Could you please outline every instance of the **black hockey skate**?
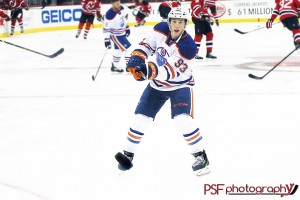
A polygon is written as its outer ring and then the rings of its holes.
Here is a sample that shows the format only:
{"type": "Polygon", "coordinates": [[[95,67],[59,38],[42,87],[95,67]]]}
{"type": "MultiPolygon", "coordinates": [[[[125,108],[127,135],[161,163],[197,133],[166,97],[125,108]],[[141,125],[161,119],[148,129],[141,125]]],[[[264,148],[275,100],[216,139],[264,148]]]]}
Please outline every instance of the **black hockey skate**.
{"type": "Polygon", "coordinates": [[[195,162],[192,166],[193,171],[195,172],[197,176],[201,176],[210,173],[209,164],[209,162],[206,154],[204,150],[203,151],[203,152],[201,151],[197,153],[192,154],[195,158],[195,162]]]}
{"type": "Polygon", "coordinates": [[[117,72],[121,73],[125,71],[124,70],[119,68],[115,67],[113,63],[112,62],[111,71],[113,72],[117,72]]]}
{"type": "Polygon", "coordinates": [[[206,56],[206,58],[212,59],[216,59],[218,58],[210,53],[207,53],[206,56]]]}
{"type": "Polygon", "coordinates": [[[115,157],[119,164],[118,166],[119,170],[124,171],[131,169],[133,166],[132,162],[134,155],[135,154],[125,151],[124,150],[124,154],[123,154],[119,152],[115,155],[115,157]]]}
{"type": "Polygon", "coordinates": [[[203,60],[203,57],[196,55],[195,58],[197,60],[203,60]]]}

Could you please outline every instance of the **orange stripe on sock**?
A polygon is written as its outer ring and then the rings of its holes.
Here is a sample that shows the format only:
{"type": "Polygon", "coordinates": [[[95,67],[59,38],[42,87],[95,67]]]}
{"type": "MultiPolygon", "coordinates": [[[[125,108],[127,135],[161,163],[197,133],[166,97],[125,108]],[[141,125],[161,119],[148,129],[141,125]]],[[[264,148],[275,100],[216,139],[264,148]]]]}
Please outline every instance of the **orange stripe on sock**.
{"type": "Polygon", "coordinates": [[[128,134],[131,138],[139,140],[143,137],[139,137],[130,133],[129,131],[128,134]]]}
{"type": "Polygon", "coordinates": [[[184,139],[188,142],[189,142],[200,136],[200,135],[199,131],[195,136],[191,137],[192,138],[184,139]]]}

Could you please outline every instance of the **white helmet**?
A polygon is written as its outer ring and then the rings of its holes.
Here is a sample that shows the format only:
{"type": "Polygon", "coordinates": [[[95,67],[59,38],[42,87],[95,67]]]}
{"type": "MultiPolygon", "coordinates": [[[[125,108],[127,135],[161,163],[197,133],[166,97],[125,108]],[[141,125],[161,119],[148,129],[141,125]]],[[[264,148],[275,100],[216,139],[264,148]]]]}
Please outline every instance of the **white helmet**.
{"type": "Polygon", "coordinates": [[[175,18],[181,19],[185,19],[186,20],[186,24],[188,24],[189,18],[189,13],[181,7],[174,7],[176,8],[172,8],[168,15],[168,22],[170,22],[170,19],[175,18]]]}

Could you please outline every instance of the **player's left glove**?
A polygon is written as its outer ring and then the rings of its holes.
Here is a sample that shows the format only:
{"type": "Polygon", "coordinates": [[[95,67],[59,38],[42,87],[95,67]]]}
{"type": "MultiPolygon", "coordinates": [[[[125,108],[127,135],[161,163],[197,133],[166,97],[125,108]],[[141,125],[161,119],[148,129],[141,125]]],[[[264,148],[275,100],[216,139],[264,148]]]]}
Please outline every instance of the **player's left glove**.
{"type": "Polygon", "coordinates": [[[105,38],[104,41],[105,46],[107,49],[111,49],[112,45],[111,47],[111,43],[110,38],[105,38]]]}
{"type": "Polygon", "coordinates": [[[130,28],[127,24],[126,29],[126,37],[129,37],[130,33],[131,33],[130,28]]]}
{"type": "Polygon", "coordinates": [[[267,29],[272,28],[273,19],[272,21],[272,19],[268,19],[268,21],[266,23],[266,27],[267,29]]]}

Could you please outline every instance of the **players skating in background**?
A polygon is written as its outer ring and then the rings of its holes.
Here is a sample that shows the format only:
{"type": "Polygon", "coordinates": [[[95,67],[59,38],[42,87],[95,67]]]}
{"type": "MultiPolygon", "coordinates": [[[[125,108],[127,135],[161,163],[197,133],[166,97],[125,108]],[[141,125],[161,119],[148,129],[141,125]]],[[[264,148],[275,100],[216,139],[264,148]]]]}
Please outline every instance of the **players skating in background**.
{"type": "Polygon", "coordinates": [[[82,6],[82,11],[81,16],[79,22],[77,33],[75,37],[78,38],[82,31],[84,24],[85,26],[84,35],[84,39],[87,39],[88,34],[90,30],[91,24],[92,26],[96,13],[97,19],[98,21],[102,21],[102,16],[100,12],[100,9],[101,5],[100,0],[82,0],[81,4],[82,6]]]}
{"type": "Polygon", "coordinates": [[[126,23],[128,14],[126,12],[124,8],[121,4],[120,0],[111,0],[112,6],[106,13],[104,20],[104,24],[103,31],[105,47],[109,49],[112,48],[112,43],[113,45],[113,60],[111,70],[113,72],[123,72],[124,70],[119,68],[118,66],[121,58],[122,52],[125,52],[125,59],[126,63],[127,63],[130,57],[130,51],[128,50],[131,46],[131,44],[128,40],[127,38],[130,34],[130,30],[128,25],[126,23]]]}
{"type": "Polygon", "coordinates": [[[165,21],[167,21],[168,15],[172,8],[178,7],[182,6],[181,5],[179,1],[166,1],[162,2],[159,6],[158,11],[160,15],[163,19],[165,21]]]}
{"type": "Polygon", "coordinates": [[[196,59],[202,59],[204,58],[198,55],[198,54],[201,43],[202,40],[204,35],[206,36],[206,58],[216,59],[217,57],[213,55],[212,56],[213,42],[213,38],[214,36],[211,25],[213,26],[214,20],[218,27],[219,26],[219,22],[217,18],[215,17],[216,15],[216,8],[215,4],[217,0],[192,0],[191,3],[191,10],[192,20],[195,25],[195,35],[194,40],[197,46],[197,54],[195,58],[196,59]],[[210,9],[211,13],[212,14],[214,19],[211,18],[209,14],[208,9],[210,9]]]}
{"type": "Polygon", "coordinates": [[[133,12],[133,14],[136,18],[135,17],[136,21],[135,27],[143,26],[144,25],[146,21],[145,18],[149,16],[152,10],[152,8],[149,2],[145,0],[134,0],[136,1],[134,5],[128,6],[129,9],[136,9],[133,12]]]}
{"type": "Polygon", "coordinates": [[[272,24],[275,19],[279,16],[280,20],[284,26],[285,27],[291,31],[292,31],[295,46],[298,48],[300,47],[300,27],[298,18],[300,14],[300,1],[296,0],[275,0],[275,4],[276,4],[270,19],[266,22],[266,28],[272,28],[272,24]]]}
{"type": "Polygon", "coordinates": [[[11,30],[10,34],[11,36],[14,34],[16,21],[18,21],[20,28],[20,32],[22,33],[24,32],[23,19],[23,10],[21,9],[29,10],[29,8],[27,4],[24,0],[5,0],[4,2],[9,10],[11,11],[11,30]]]}
{"type": "Polygon", "coordinates": [[[154,26],[153,30],[143,41],[139,43],[139,47],[132,52],[127,67],[137,81],[149,80],[150,82],[145,89],[136,108],[134,118],[127,135],[126,145],[124,149],[124,153],[117,153],[115,157],[119,163],[119,169],[124,171],[129,170],[132,166],[132,161],[138,145],[141,141],[149,126],[154,120],[156,115],[165,103],[170,99],[171,107],[171,116],[174,120],[175,124],[190,148],[191,154],[195,157],[195,161],[192,167],[193,171],[198,175],[209,173],[209,162],[205,152],[202,148],[202,136],[198,127],[194,123],[193,114],[193,92],[192,87],[194,84],[194,80],[192,72],[191,65],[195,57],[197,48],[193,39],[185,30],[189,20],[189,13],[179,7],[171,10],[168,16],[168,22],[161,22],[154,26]],[[148,57],[154,53],[155,60],[147,60],[148,57]]]}

